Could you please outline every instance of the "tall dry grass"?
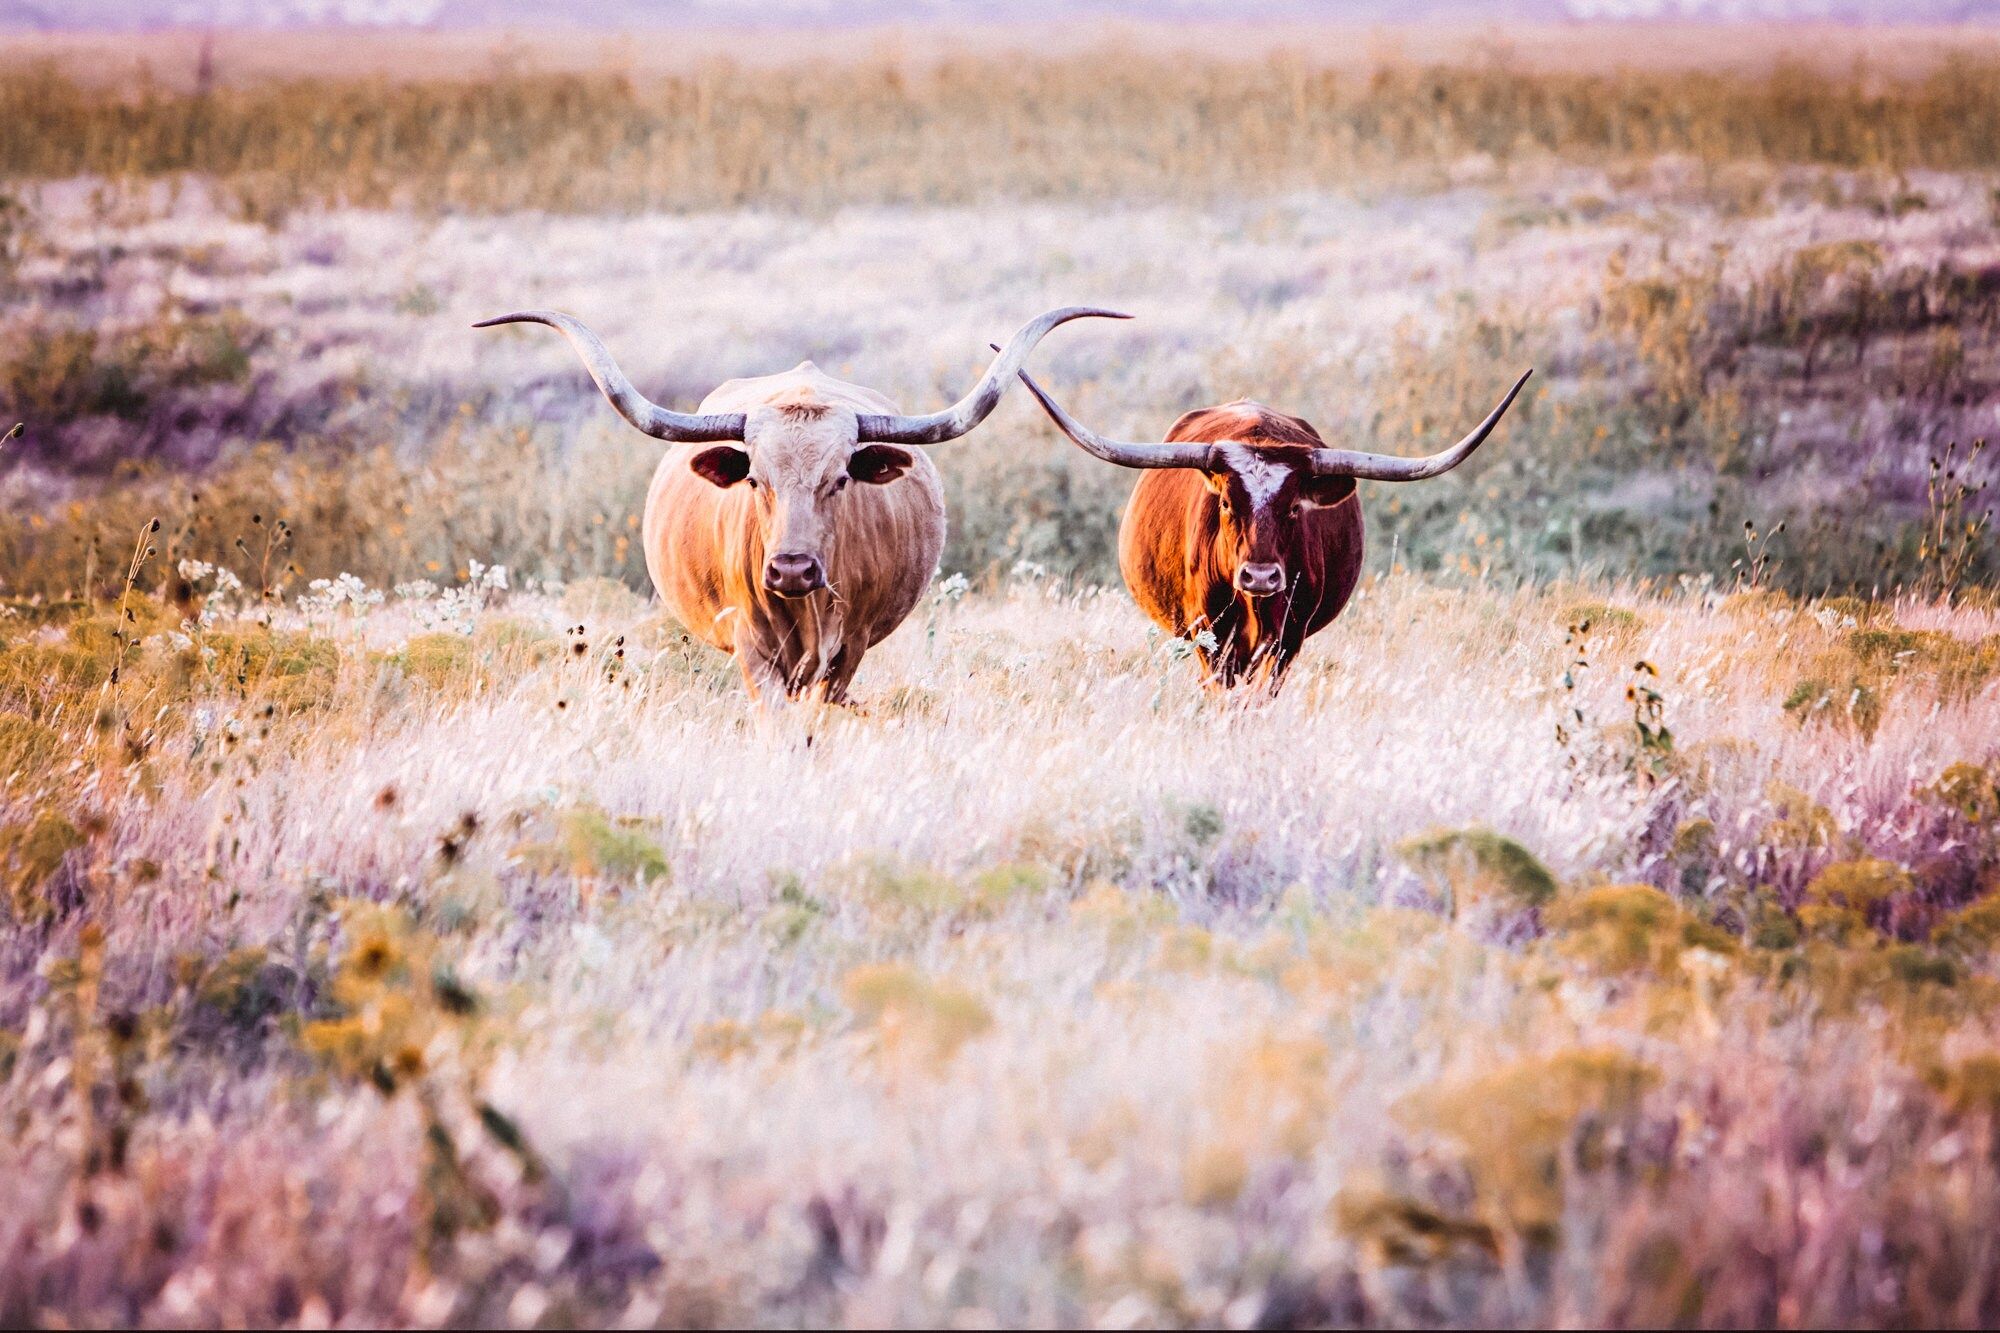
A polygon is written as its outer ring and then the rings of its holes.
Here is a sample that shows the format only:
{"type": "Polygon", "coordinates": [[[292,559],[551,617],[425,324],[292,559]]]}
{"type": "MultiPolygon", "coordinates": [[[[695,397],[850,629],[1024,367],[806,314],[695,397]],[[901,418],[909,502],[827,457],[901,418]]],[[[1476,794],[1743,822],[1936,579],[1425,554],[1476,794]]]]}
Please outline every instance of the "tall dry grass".
{"type": "Polygon", "coordinates": [[[301,80],[180,90],[151,84],[107,89],[42,65],[0,82],[0,175],[17,178],[94,177],[123,182],[197,175],[224,181],[247,216],[272,219],[308,202],[437,209],[593,211],[975,201],[1005,198],[1171,197],[1351,184],[1357,177],[1432,180],[1461,159],[1603,161],[1675,153],[1714,163],[1743,159],[1886,170],[1985,170],[2000,164],[2000,109],[1992,66],[1963,58],[1900,80],[1796,66],[1765,74],[1531,71],[1490,63],[1429,67],[1385,61],[1366,76],[1283,55],[1245,62],[1105,50],[1060,58],[969,57],[920,63],[878,58],[746,70],[723,62],[641,80],[610,74],[485,74],[458,80],[301,80]]]}

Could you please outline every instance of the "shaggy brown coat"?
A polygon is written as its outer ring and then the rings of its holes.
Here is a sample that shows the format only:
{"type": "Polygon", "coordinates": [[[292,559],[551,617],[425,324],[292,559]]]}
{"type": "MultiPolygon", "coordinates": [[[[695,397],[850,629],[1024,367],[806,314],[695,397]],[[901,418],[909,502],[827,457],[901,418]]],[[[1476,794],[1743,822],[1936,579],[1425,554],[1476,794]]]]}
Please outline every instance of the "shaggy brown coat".
{"type": "Polygon", "coordinates": [[[1191,411],[1174,422],[1166,441],[1215,443],[1211,470],[1169,468],[1141,472],[1120,526],[1119,565],[1139,607],[1167,631],[1193,641],[1206,676],[1224,686],[1261,674],[1275,689],[1306,639],[1335,619],[1351,597],[1363,566],[1363,524],[1353,478],[1313,476],[1309,451],[1326,446],[1313,427],[1301,419],[1246,401],[1191,411]],[[1245,565],[1279,567],[1286,573],[1284,590],[1267,596],[1249,597],[1236,586],[1237,571],[1245,565]]]}

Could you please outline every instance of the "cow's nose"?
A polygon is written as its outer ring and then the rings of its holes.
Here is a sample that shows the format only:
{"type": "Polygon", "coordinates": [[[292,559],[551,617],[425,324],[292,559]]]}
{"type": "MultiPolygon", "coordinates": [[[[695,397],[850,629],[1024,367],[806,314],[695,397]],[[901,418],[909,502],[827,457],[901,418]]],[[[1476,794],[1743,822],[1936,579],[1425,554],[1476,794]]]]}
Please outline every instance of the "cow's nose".
{"type": "Polygon", "coordinates": [[[824,570],[818,558],[810,554],[780,553],[769,557],[764,572],[764,585],[770,591],[784,597],[798,597],[807,595],[825,585],[824,570]]]}
{"type": "Polygon", "coordinates": [[[1286,585],[1286,577],[1283,565],[1276,563],[1245,563],[1238,567],[1234,580],[1235,587],[1244,594],[1254,597],[1274,595],[1283,591],[1286,585]]]}

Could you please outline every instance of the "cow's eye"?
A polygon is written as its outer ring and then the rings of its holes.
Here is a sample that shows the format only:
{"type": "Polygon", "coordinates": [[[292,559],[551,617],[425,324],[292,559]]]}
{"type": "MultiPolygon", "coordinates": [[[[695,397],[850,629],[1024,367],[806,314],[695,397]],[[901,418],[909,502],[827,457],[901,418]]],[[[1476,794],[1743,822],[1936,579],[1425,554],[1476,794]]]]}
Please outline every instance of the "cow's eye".
{"type": "Polygon", "coordinates": [[[745,483],[750,490],[754,491],[759,488],[759,483],[755,477],[748,475],[745,479],[745,483]]]}
{"type": "Polygon", "coordinates": [[[843,474],[836,478],[833,489],[837,493],[845,489],[849,483],[850,478],[843,474]]]}

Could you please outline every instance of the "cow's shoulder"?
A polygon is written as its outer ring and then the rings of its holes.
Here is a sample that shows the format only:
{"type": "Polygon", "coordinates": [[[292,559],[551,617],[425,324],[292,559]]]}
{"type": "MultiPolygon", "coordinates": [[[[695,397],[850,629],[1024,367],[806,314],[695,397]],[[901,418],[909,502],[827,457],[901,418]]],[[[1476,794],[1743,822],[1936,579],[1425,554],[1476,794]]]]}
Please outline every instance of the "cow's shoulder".
{"type": "Polygon", "coordinates": [[[1242,441],[1258,443],[1323,447],[1324,442],[1316,430],[1305,420],[1248,400],[1240,401],[1193,410],[1182,415],[1169,430],[1166,439],[1173,442],[1198,442],[1242,441]]]}

